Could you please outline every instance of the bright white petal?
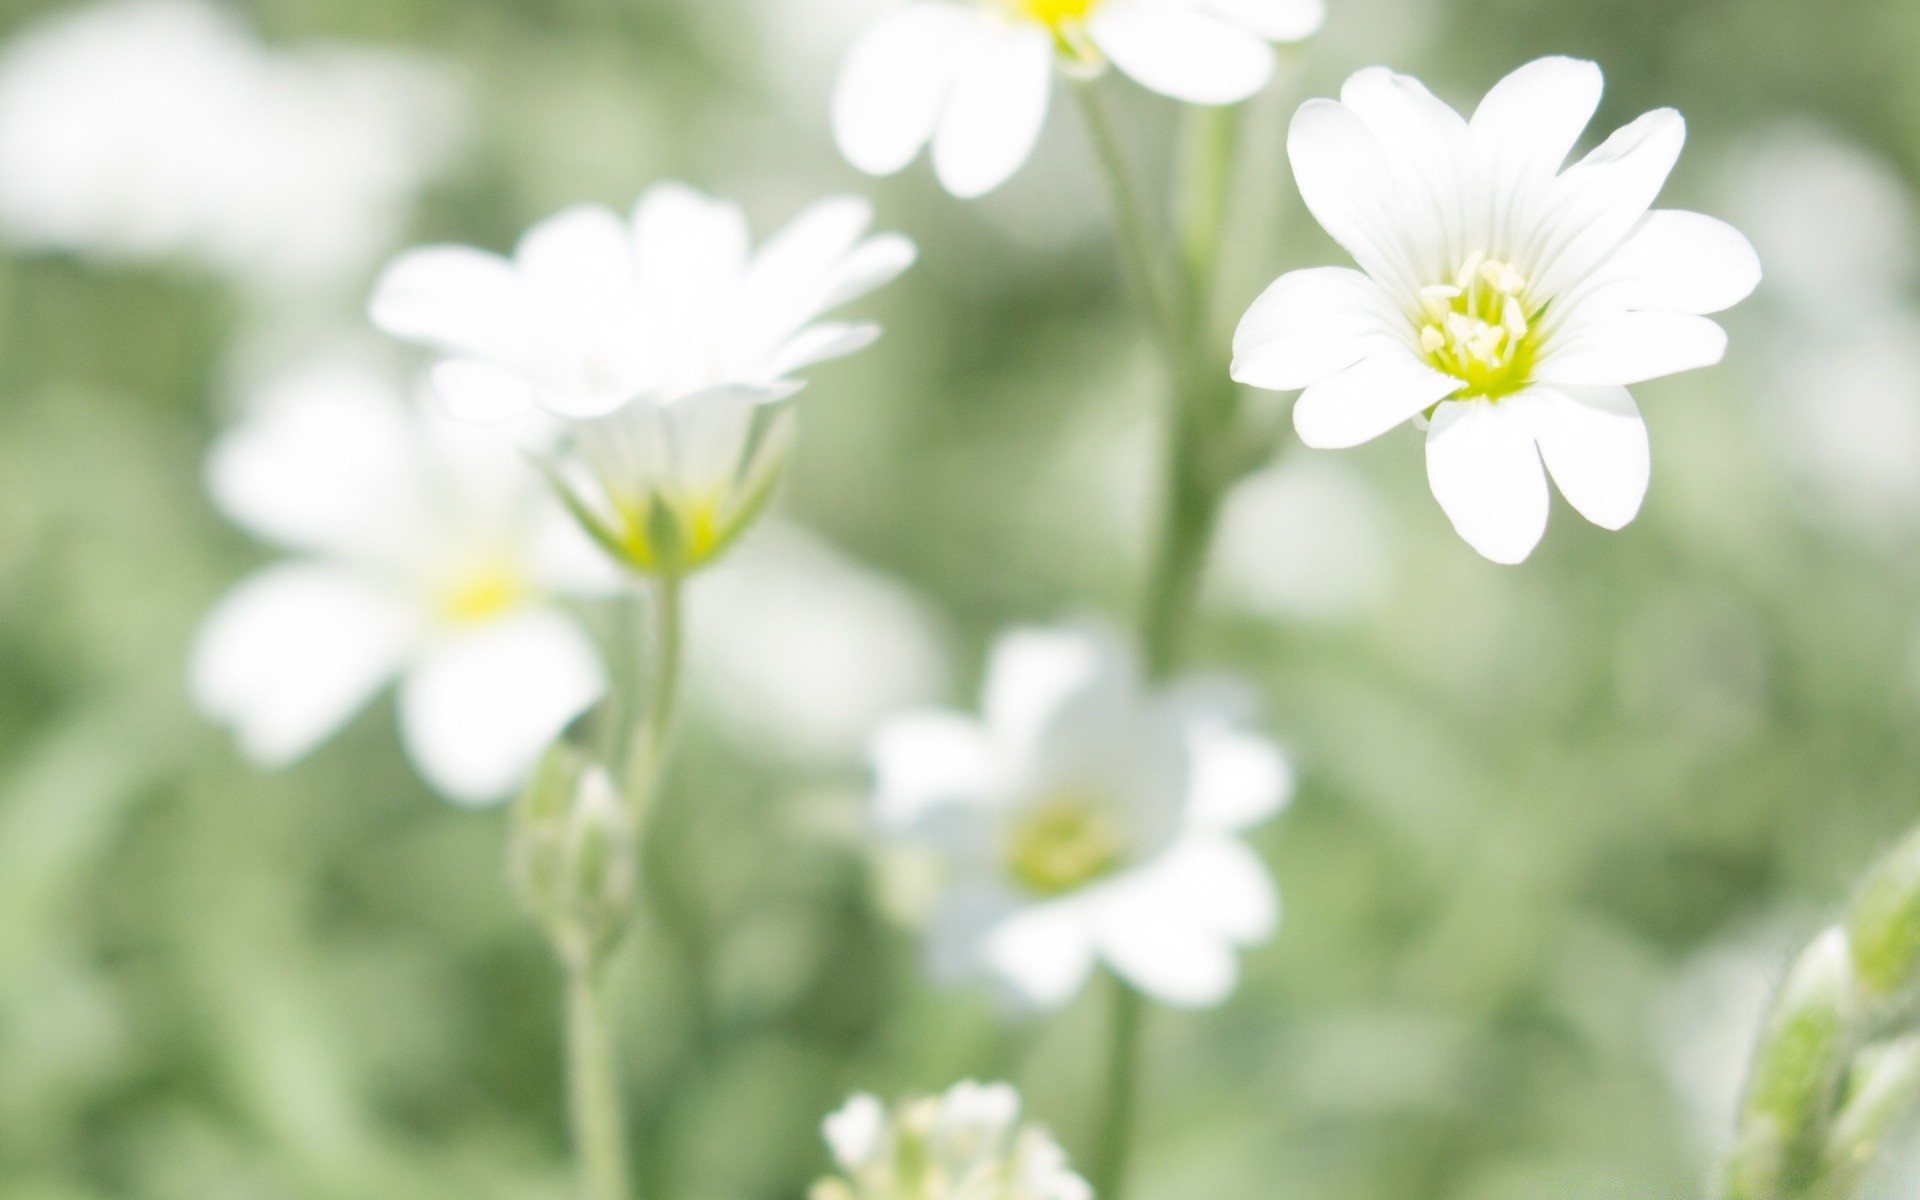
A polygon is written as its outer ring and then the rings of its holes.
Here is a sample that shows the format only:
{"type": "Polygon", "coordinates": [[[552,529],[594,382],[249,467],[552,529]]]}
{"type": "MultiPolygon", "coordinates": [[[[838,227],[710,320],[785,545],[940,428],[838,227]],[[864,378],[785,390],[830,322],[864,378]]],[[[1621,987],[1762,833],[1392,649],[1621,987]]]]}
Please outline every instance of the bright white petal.
{"type": "Polygon", "coordinates": [[[933,164],[941,185],[958,198],[975,198],[996,189],[1021,167],[1031,155],[1046,119],[1052,83],[1053,44],[1044,30],[1024,24],[995,29],[977,39],[959,69],[933,140],[933,164]]]}
{"type": "Polygon", "coordinates": [[[1238,838],[1198,835],[1181,841],[1147,869],[1156,903],[1164,910],[1177,915],[1196,929],[1219,935],[1240,946],[1253,945],[1272,937],[1279,924],[1279,898],[1269,868],[1253,850],[1238,838]]]}
{"type": "Polygon", "coordinates": [[[1761,281],[1761,262],[1752,245],[1737,229],[1715,218],[1678,209],[1650,212],[1589,283],[1582,304],[1597,304],[1619,309],[1708,314],[1728,309],[1750,295],[1761,281]]]}
{"type": "Polygon", "coordinates": [[[1715,364],[1723,358],[1728,341],[1724,330],[1709,318],[1683,313],[1655,312],[1630,312],[1578,324],[1557,337],[1534,375],[1540,382],[1585,385],[1631,384],[1715,364]]]}
{"type": "Polygon", "coordinates": [[[1361,272],[1343,268],[1311,268],[1282,275],[1251,306],[1235,332],[1232,377],[1240,382],[1278,392],[1307,387],[1348,368],[1371,353],[1404,338],[1405,320],[1382,290],[1361,272]]]}
{"type": "Polygon", "coordinates": [[[507,422],[524,416],[542,402],[558,415],[573,417],[596,416],[605,399],[567,391],[538,391],[525,376],[505,366],[479,359],[450,359],[435,365],[428,374],[434,395],[449,414],[461,420],[490,425],[507,422]]]}
{"type": "Polygon", "coordinates": [[[1495,164],[1494,185],[1497,190],[1550,178],[1558,173],[1600,104],[1604,83],[1600,68],[1592,62],[1564,57],[1546,57],[1527,64],[1506,76],[1487,94],[1472,116],[1471,128],[1482,152],[1495,164]]]}
{"type": "Polygon", "coordinates": [[[1459,534],[1482,555],[1496,563],[1515,564],[1525,560],[1544,534],[1550,507],[1546,479],[1525,412],[1505,411],[1491,401],[1479,399],[1442,404],[1434,415],[1427,442],[1428,479],[1438,501],[1459,534]]]}
{"type": "Polygon", "coordinates": [[[1622,128],[1548,186],[1538,240],[1520,260],[1533,263],[1533,283],[1539,295],[1561,295],[1597,268],[1647,213],[1677,161],[1685,141],[1685,122],[1678,112],[1666,108],[1651,112],[1622,128]]]}
{"type": "Polygon", "coordinates": [[[624,309],[633,303],[634,276],[633,247],[627,230],[618,215],[603,206],[583,204],[568,208],[535,224],[521,239],[515,251],[515,261],[526,283],[546,312],[579,310],[583,316],[592,316],[595,310],[624,309]]]}
{"type": "MultiPolygon", "coordinates": [[[[1415,266],[1407,244],[1406,207],[1393,166],[1375,134],[1355,111],[1336,101],[1313,98],[1298,108],[1289,127],[1288,153],[1302,198],[1320,225],[1375,279],[1408,305],[1417,304],[1418,290],[1429,281],[1415,266]]],[[[1435,248],[1417,248],[1427,258],[1435,248]]]]}
{"type": "Polygon", "coordinates": [[[462,803],[479,803],[501,799],[518,786],[552,741],[605,690],[605,676],[590,641],[572,621],[552,611],[532,611],[444,637],[408,672],[400,691],[400,712],[405,743],[419,770],[439,791],[462,803]]]}
{"type": "Polygon", "coordinates": [[[1108,0],[1094,11],[1087,24],[1088,36],[1115,66],[1141,85],[1174,99],[1202,105],[1236,104],[1261,91],[1272,77],[1275,57],[1271,47],[1255,32],[1178,0],[1108,0]]]}
{"type": "Polygon", "coordinates": [[[1114,658],[1121,651],[1100,635],[1077,629],[1018,630],[1002,636],[994,645],[987,668],[983,709],[990,733],[997,744],[1019,752],[1033,747],[1069,698],[1115,670],[1114,658]]]}
{"type": "Polygon", "coordinates": [[[873,343],[880,335],[880,326],[869,323],[862,324],[830,322],[809,326],[783,345],[763,363],[758,374],[747,382],[771,386],[810,366],[854,353],[873,343]]]}
{"type": "Polygon", "coordinates": [[[1215,722],[1197,724],[1189,733],[1192,773],[1187,801],[1186,826],[1191,829],[1225,833],[1240,830],[1264,821],[1282,809],[1293,792],[1294,778],[1290,765],[1270,740],[1215,722]]]}
{"type": "Polygon", "coordinates": [[[1364,359],[1340,373],[1308,387],[1294,405],[1295,428],[1304,444],[1318,449],[1340,449],[1362,444],[1414,417],[1463,387],[1462,381],[1426,366],[1406,350],[1387,350],[1364,359]]]}
{"type": "Polygon", "coordinates": [[[1326,8],[1325,0],[1197,0],[1197,6],[1270,41],[1281,42],[1300,41],[1316,33],[1325,22],[1326,8]]]}
{"type": "Polygon", "coordinates": [[[247,756],[264,765],[279,766],[294,761],[339,729],[397,669],[417,630],[413,612],[396,597],[346,572],[305,563],[271,567],[243,582],[215,607],[201,626],[192,651],[189,683],[196,706],[209,717],[233,726],[247,756]]]}
{"type": "Polygon", "coordinates": [[[1632,521],[1640,510],[1650,479],[1650,452],[1647,428],[1630,394],[1622,387],[1588,388],[1536,389],[1523,398],[1535,407],[1534,424],[1540,452],[1550,475],[1570,504],[1592,523],[1616,531],[1632,521]]]}
{"type": "Polygon", "coordinates": [[[988,796],[994,783],[992,750],[984,729],[972,719],[953,712],[908,713],[885,722],[873,740],[871,755],[876,778],[875,815],[881,828],[896,831],[907,829],[932,809],[951,803],[977,803],[988,796]]]}
{"type": "Polygon", "coordinates": [[[861,241],[873,218],[871,204],[857,197],[835,197],[813,205],[756,251],[740,287],[728,350],[737,378],[767,377],[766,361],[822,314],[890,281],[914,261],[916,251],[910,240],[892,233],[861,241]]]}
{"type": "Polygon", "coordinates": [[[1485,234],[1478,222],[1476,163],[1465,122],[1453,109],[1433,96],[1418,80],[1380,67],[1355,72],[1342,87],[1341,103],[1364,121],[1383,149],[1405,201],[1400,214],[1400,241],[1427,282],[1448,278],[1457,263],[1484,241],[1485,234]]]}
{"type": "Polygon", "coordinates": [[[532,358],[529,339],[531,308],[514,266],[499,256],[466,247],[445,245],[416,248],[398,256],[379,277],[370,306],[371,321],[387,333],[445,350],[522,363],[532,358]]]}
{"type": "Polygon", "coordinates": [[[981,947],[982,959],[992,972],[1015,990],[1028,1004],[1048,1010],[1063,1007],[1084,987],[1094,964],[1094,932],[1086,906],[1075,897],[1025,908],[1007,917],[987,933],[981,947]]]}
{"type": "Polygon", "coordinates": [[[729,381],[715,377],[722,362],[729,310],[748,266],[751,238],[745,215],[733,202],[708,196],[682,184],[669,183],[652,186],[637,202],[632,220],[640,294],[636,318],[652,340],[645,362],[652,383],[675,395],[729,381]]]}
{"type": "Polygon", "coordinates": [[[1122,978],[1153,999],[1178,1008],[1206,1008],[1224,1001],[1238,981],[1238,962],[1228,934],[1204,919],[1192,896],[1165,886],[1170,877],[1161,875],[1157,863],[1102,888],[1093,905],[1100,954],[1122,978]]]}
{"type": "Polygon", "coordinates": [[[905,167],[932,138],[964,53],[983,27],[978,14],[948,2],[914,3],[872,25],[855,43],[839,76],[833,99],[833,133],[842,152],[856,168],[870,175],[892,175],[905,167]]]}

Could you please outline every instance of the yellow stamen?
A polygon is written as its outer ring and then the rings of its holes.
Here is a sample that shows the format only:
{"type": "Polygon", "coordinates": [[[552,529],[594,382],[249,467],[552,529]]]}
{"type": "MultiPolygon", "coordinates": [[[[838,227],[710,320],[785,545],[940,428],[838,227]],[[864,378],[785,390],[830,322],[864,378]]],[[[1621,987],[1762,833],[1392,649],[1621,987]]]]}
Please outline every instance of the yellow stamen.
{"type": "Polygon", "coordinates": [[[1057,32],[1067,25],[1084,21],[1102,0],[1012,0],[1013,6],[1018,14],[1048,26],[1057,32]]]}
{"type": "Polygon", "coordinates": [[[1463,381],[1465,395],[1497,399],[1522,389],[1529,382],[1538,348],[1532,338],[1541,310],[1529,307],[1526,277],[1512,264],[1476,251],[1462,263],[1452,283],[1423,287],[1418,294],[1421,321],[1417,340],[1432,366],[1463,381]]]}
{"type": "Polygon", "coordinates": [[[1070,892],[1109,873],[1120,864],[1125,847],[1121,831],[1103,804],[1084,796],[1067,794],[1045,801],[1022,816],[1010,830],[1006,847],[1007,866],[1015,879],[1037,895],[1056,896],[1070,892]]]}
{"type": "Polygon", "coordinates": [[[452,624],[467,625],[485,622],[521,606],[531,597],[532,587],[517,565],[504,559],[493,559],[480,562],[456,575],[441,591],[437,605],[441,615],[452,624]]]}

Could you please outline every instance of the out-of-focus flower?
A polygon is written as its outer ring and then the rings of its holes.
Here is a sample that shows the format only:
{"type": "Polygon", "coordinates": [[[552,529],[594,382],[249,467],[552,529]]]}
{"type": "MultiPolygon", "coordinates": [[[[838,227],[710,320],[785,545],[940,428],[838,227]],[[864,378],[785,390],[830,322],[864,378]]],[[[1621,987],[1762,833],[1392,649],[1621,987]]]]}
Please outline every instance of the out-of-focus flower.
{"type": "Polygon", "coordinates": [[[413,194],[450,151],[460,124],[458,93],[440,71],[419,60],[358,49],[269,51],[225,10],[190,0],[113,0],[49,18],[14,40],[0,56],[0,228],[15,242],[117,259],[195,258],[269,288],[339,283],[367,265],[399,235],[413,194]]]}
{"type": "Polygon", "coordinates": [[[877,821],[883,832],[938,853],[952,873],[930,931],[934,973],[951,977],[987,972],[1036,1007],[1062,1006],[1081,989],[1099,960],[1149,996],[1177,1006],[1208,1006],[1230,995],[1238,976],[1236,949],[1266,939],[1276,927],[1278,904],[1270,873],[1238,833],[1274,815],[1291,795],[1291,768],[1271,743],[1240,728],[1246,698],[1226,684],[1191,682],[1162,690],[1145,687],[1132,656],[1117,638],[1090,629],[1022,630],[1003,637],[992,653],[985,686],[984,721],[944,710],[906,714],[885,724],[874,741],[877,821]]]}
{"type": "Polygon", "coordinates": [[[1598,106],[1603,78],[1594,63],[1550,57],[1525,66],[1495,86],[1468,122],[1410,78],[1376,67],[1351,76],[1339,101],[1311,100],[1294,116],[1288,146],[1296,178],[1310,211],[1364,269],[1306,269],[1283,276],[1251,307],[1236,336],[1235,379],[1272,390],[1305,389],[1294,408],[1295,428],[1310,447],[1343,448],[1366,442],[1411,419],[1428,419],[1427,463],[1434,494],[1460,534],[1489,560],[1515,564],[1529,555],[1545,531],[1550,503],[1544,466],[1574,509],[1603,528],[1619,529],[1638,515],[1651,463],[1645,426],[1625,385],[1719,362],[1727,341],[1722,329],[1704,316],[1743,300],[1760,281],[1759,260],[1743,236],[1724,222],[1689,212],[1649,209],[1680,154],[1686,128],[1678,112],[1646,113],[1565,171],[1561,166],[1598,106]]]}
{"type": "Polygon", "coordinates": [[[616,581],[612,569],[553,501],[524,455],[548,435],[544,425],[476,426],[456,422],[427,405],[411,406],[377,372],[330,361],[291,376],[265,391],[255,411],[216,444],[208,464],[208,484],[219,508],[254,534],[296,554],[240,583],[208,616],[193,648],[190,683],[199,709],[236,730],[244,752],[265,766],[289,764],[328,737],[388,681],[398,677],[400,726],[409,755],[434,787],[462,803],[498,800],[516,787],[556,735],[602,694],[605,676],[585,631],[552,602],[559,592],[602,592],[616,581]]]}
{"type": "Polygon", "coordinates": [[[1247,610],[1285,618],[1340,619],[1363,611],[1383,596],[1391,569],[1387,519],[1380,499],[1366,480],[1325,456],[1296,455],[1239,483],[1227,498],[1212,558],[1210,583],[1224,601],[1247,610]]]}
{"type": "Polygon", "coordinates": [[[904,169],[930,143],[935,173],[948,192],[967,199],[991,192],[1017,171],[1030,156],[1047,116],[1055,62],[1078,74],[1100,72],[1109,62],[1139,83],[1172,99],[1217,106],[1244,101],[1267,85],[1276,64],[1271,43],[1303,40],[1321,27],[1325,0],[917,0],[880,19],[856,41],[842,70],[832,105],[836,140],[851,163],[871,175],[889,175],[904,169]]]}
{"type": "Polygon", "coordinates": [[[872,1094],[857,1094],[824,1121],[824,1136],[843,1175],[826,1177],[812,1188],[811,1200],[1093,1200],[1089,1184],[1071,1170],[1065,1152],[1044,1129],[1020,1122],[1020,1096],[1009,1084],[962,1081],[939,1097],[910,1098],[890,1110],[872,1094]]]}
{"type": "Polygon", "coordinates": [[[684,573],[711,561],[752,521],[776,483],[792,435],[790,415],[777,404],[803,387],[798,371],[865,347],[879,334],[878,325],[820,320],[827,312],[891,280],[914,261],[914,245],[899,234],[866,235],[873,215],[866,201],[846,196],[817,203],[755,251],[740,207],[677,184],[662,184],[642,196],[629,223],[601,206],[575,206],[531,228],[510,260],[466,246],[432,246],[403,253],[383,274],[371,305],[372,320],[388,332],[447,354],[431,371],[436,392],[459,414],[484,421],[538,407],[570,420],[554,478],[578,519],[609,552],[640,572],[684,573]]]}
{"type": "Polygon", "coordinates": [[[877,722],[904,706],[927,703],[944,692],[948,673],[937,625],[921,600],[902,584],[862,566],[803,529],[770,523],[750,536],[729,560],[698,580],[688,609],[692,697],[746,743],[812,762],[841,763],[857,758],[877,722]]]}
{"type": "Polygon", "coordinates": [[[1792,122],[1766,132],[1738,159],[1727,201],[1769,265],[1769,282],[1756,318],[1767,322],[1756,386],[1764,403],[1765,427],[1810,516],[1876,542],[1902,548],[1920,526],[1920,314],[1914,306],[1915,256],[1920,234],[1913,197],[1897,171],[1865,150],[1816,125],[1792,122]]]}

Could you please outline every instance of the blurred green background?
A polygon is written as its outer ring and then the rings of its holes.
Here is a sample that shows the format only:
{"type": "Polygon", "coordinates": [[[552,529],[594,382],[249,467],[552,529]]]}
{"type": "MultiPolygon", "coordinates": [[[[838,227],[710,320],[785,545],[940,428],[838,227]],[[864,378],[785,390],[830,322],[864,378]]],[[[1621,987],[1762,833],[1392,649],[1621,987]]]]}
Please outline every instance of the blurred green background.
{"type": "MultiPolygon", "coordinates": [[[[1284,169],[1286,115],[1363,64],[1391,62],[1464,107],[1508,69],[1545,52],[1597,58],[1610,84],[1595,134],[1668,103],[1690,118],[1692,142],[1664,202],[1732,217],[1790,266],[1732,319],[1728,365],[1636,389],[1654,434],[1655,476],[1644,516],[1620,535],[1592,529],[1559,503],[1544,547],[1521,569],[1489,566],[1454,536],[1427,491],[1414,432],[1337,456],[1287,448],[1231,515],[1200,654],[1257,682],[1303,780],[1294,809],[1257,836],[1286,896],[1287,921],[1221,1011],[1152,1019],[1137,1200],[1606,1200],[1697,1195],[1764,981],[1887,841],[1920,818],[1920,371],[1907,190],[1920,165],[1920,6],[1904,0],[1333,0],[1331,22],[1254,107],[1229,249],[1234,311],[1282,267],[1342,259],[1302,211],[1284,169]]],[[[431,796],[403,761],[385,700],[297,768],[263,777],[185,706],[185,649],[206,607],[268,553],[219,520],[199,487],[200,458],[265,362],[358,333],[370,260],[340,286],[268,295],[205,266],[12,248],[0,256],[0,1198],[189,1200],[558,1197],[569,1193],[558,1069],[556,972],[504,881],[501,813],[459,811],[431,796]]],[[[260,0],[245,11],[271,46],[349,40],[440,61],[465,96],[464,139],[418,196],[402,238],[507,246],[528,223],[576,199],[619,204],[669,176],[741,198],[765,232],[819,193],[857,188],[923,247],[922,265],[862,307],[888,327],[874,351],[815,373],[781,513],[832,547],[831,564],[908,601],[934,639],[916,685],[970,703],[986,642],[1007,623],[1133,610],[1153,490],[1155,369],[1119,286],[1076,116],[1063,105],[1035,162],[999,196],[971,206],[939,194],[923,166],[876,184],[839,163],[824,127],[833,64],[873,4],[854,0],[260,0]]],[[[1072,1150],[1084,1149],[1100,1069],[1097,995],[1057,1018],[1009,1020],[983,995],[932,992],[857,834],[865,775],[845,738],[798,753],[718,700],[695,709],[664,807],[662,870],[690,938],[644,928],[619,969],[617,1010],[647,1200],[795,1198],[826,1165],[817,1122],[849,1089],[932,1090],[966,1075],[1011,1077],[1072,1150]]],[[[1137,160],[1163,178],[1176,117],[1169,104],[1116,84],[1137,160]]],[[[0,4],[8,34],[66,6],[0,4]]]]}

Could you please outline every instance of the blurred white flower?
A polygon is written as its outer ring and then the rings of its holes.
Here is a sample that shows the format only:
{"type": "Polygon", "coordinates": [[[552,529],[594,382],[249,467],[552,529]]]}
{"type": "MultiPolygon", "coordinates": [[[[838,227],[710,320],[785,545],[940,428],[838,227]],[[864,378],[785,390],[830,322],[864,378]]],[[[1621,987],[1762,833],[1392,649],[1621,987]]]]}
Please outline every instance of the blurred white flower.
{"type": "Polygon", "coordinates": [[[1663,109],[1641,116],[1565,171],[1561,166],[1598,106],[1603,78],[1594,63],[1548,57],[1513,72],[1491,91],[1468,122],[1412,79],[1376,67],[1351,76],[1339,101],[1309,100],[1293,119],[1288,150],[1301,192],[1314,216],[1364,269],[1317,268],[1285,274],[1249,310],[1236,337],[1235,379],[1272,390],[1305,389],[1294,409],[1296,430],[1309,447],[1342,448],[1364,443],[1411,419],[1428,417],[1427,467],[1434,494],[1460,534],[1484,556],[1505,564],[1525,560],[1545,532],[1549,506],[1545,467],[1575,510],[1602,527],[1618,530],[1638,515],[1650,468],[1646,428],[1625,385],[1715,363],[1724,355],[1726,334],[1704,315],[1736,304],[1758,285],[1760,262],[1743,236],[1724,222],[1694,213],[1649,209],[1677,159],[1686,133],[1679,113],[1663,109]]]}
{"type": "Polygon", "coordinates": [[[1377,602],[1384,593],[1391,569],[1387,517],[1380,500],[1366,480],[1328,457],[1298,454],[1237,484],[1223,510],[1210,565],[1210,583],[1223,601],[1257,613],[1287,618],[1334,619],[1350,616],[1377,602]]]}
{"type": "Polygon", "coordinates": [[[1279,907],[1268,869],[1237,833],[1276,814],[1292,792],[1291,768],[1271,743],[1239,728],[1246,697],[1225,684],[1191,682],[1159,691],[1143,684],[1131,654],[1117,639],[1095,630],[1022,630],[1004,636],[993,650],[985,684],[984,721],[942,710],[904,714],[883,725],[874,742],[877,823],[883,832],[938,853],[952,872],[931,928],[930,956],[935,974],[955,978],[986,972],[1035,1007],[1059,1007],[1072,999],[1101,960],[1141,991],[1170,1005],[1208,1006],[1226,999],[1238,979],[1236,950],[1272,935],[1279,907]]]}
{"type": "Polygon", "coordinates": [[[192,651],[191,682],[195,703],[207,716],[233,726],[247,755],[265,766],[289,764],[332,734],[380,688],[398,676],[400,729],[411,758],[434,787],[462,803],[498,800],[519,784],[551,740],[603,693],[603,670],[588,636],[551,598],[559,592],[599,593],[614,584],[612,566],[573,528],[524,457],[548,432],[531,420],[512,427],[458,424],[427,405],[408,405],[380,373],[330,360],[288,377],[264,391],[252,414],[217,443],[208,461],[208,485],[219,508],[254,534],[296,555],[240,583],[205,620],[192,651]]]}
{"type": "Polygon", "coordinates": [[[113,0],[50,17],[15,38],[0,55],[0,228],[15,242],[120,260],[182,257],[204,261],[263,287],[314,286],[336,283],[369,265],[401,233],[413,195],[450,152],[460,125],[460,95],[438,69],[416,59],[358,49],[268,50],[226,10],[193,0],[113,0]]]}
{"type": "Polygon", "coordinates": [[[918,597],[903,585],[854,562],[816,536],[796,526],[768,524],[743,543],[736,555],[697,582],[688,610],[692,695],[745,742],[804,760],[831,763],[857,759],[876,723],[904,706],[928,703],[945,691],[948,673],[938,626],[918,597]]]}
{"type": "Polygon", "coordinates": [[[370,313],[378,327],[446,354],[431,372],[435,390],[457,414],[484,422],[540,407],[571,422],[555,478],[575,515],[608,551],[638,571],[684,573],[714,559],[757,515],[777,480],[791,436],[791,422],[777,404],[800,389],[803,368],[857,351],[878,336],[878,325],[820,320],[826,313],[889,281],[913,262],[916,249],[900,234],[867,235],[873,212],[865,200],[844,196],[815,204],[755,251],[740,207],[677,184],[662,184],[642,195],[629,222],[601,206],[579,205],[537,224],[522,238],[511,260],[461,245],[408,250],[389,266],[376,287],[370,313]]]}
{"type": "Polygon", "coordinates": [[[1020,1122],[1021,1097],[1009,1084],[962,1081],[937,1098],[914,1098],[902,1102],[890,1112],[874,1095],[858,1094],[824,1121],[824,1136],[843,1175],[827,1177],[812,1188],[811,1200],[1093,1200],[1090,1186],[1070,1169],[1065,1152],[1044,1129],[1020,1122]]]}
{"type": "Polygon", "coordinates": [[[1271,43],[1300,41],[1318,30],[1325,16],[1325,0],[914,0],[881,19],[857,39],[842,70],[833,100],[833,127],[841,150],[856,168],[877,176],[902,171],[930,143],[935,174],[950,193],[967,199],[996,189],[1027,162],[1046,120],[1056,62],[1077,73],[1096,72],[1110,62],[1145,87],[1178,100],[1207,105],[1237,104],[1265,87],[1276,65],[1271,43]]]}

